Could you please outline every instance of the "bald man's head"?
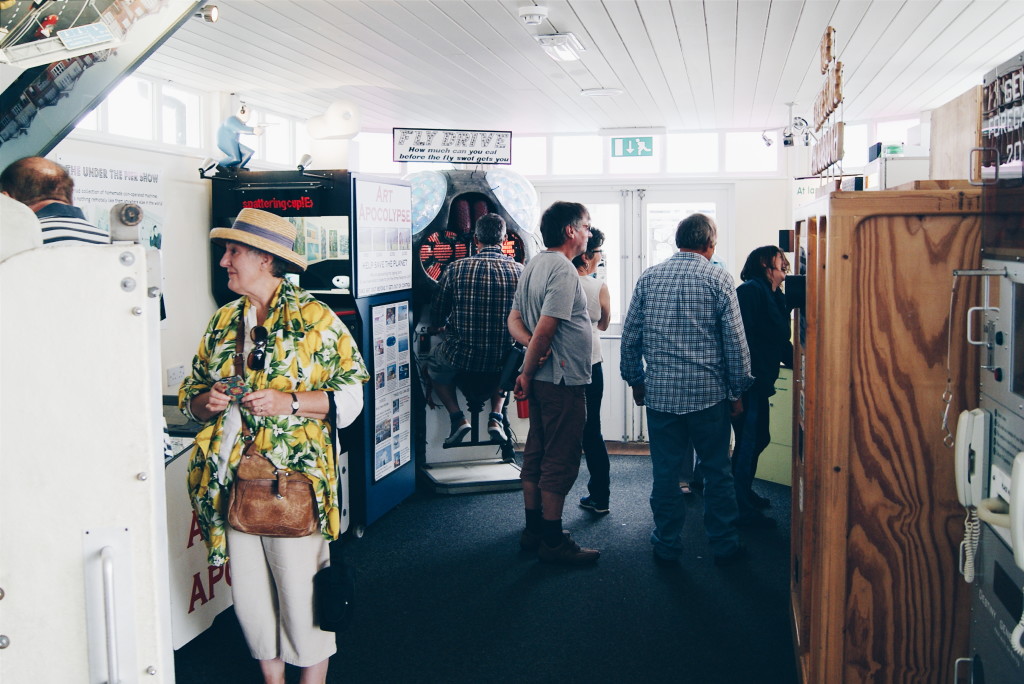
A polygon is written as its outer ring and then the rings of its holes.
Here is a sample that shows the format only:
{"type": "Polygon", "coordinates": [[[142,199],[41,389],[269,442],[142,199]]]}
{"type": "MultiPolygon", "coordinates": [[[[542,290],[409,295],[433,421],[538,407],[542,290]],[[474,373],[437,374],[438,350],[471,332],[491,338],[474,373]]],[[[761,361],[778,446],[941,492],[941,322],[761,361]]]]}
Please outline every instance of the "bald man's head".
{"type": "Polygon", "coordinates": [[[41,157],[26,157],[12,163],[0,174],[0,191],[33,208],[40,203],[59,202],[69,205],[73,203],[74,181],[63,166],[41,157]]]}

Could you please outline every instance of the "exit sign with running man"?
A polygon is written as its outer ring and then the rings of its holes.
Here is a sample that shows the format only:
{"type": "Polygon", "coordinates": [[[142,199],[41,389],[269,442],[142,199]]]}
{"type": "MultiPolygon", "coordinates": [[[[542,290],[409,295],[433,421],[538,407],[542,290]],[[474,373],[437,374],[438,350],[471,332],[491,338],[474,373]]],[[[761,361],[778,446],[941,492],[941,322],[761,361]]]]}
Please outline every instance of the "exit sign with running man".
{"type": "Polygon", "coordinates": [[[612,157],[632,157],[653,156],[653,137],[617,137],[611,139],[612,147],[612,157]]]}

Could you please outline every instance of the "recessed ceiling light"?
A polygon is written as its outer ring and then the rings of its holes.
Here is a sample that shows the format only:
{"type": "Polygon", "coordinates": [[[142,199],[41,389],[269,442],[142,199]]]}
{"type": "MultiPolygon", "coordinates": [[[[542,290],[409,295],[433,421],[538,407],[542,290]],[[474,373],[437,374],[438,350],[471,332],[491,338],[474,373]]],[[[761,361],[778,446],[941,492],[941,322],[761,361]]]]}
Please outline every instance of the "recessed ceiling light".
{"type": "Polygon", "coordinates": [[[588,97],[599,97],[616,96],[622,94],[623,90],[620,88],[589,88],[580,90],[580,95],[588,97]]]}
{"type": "Polygon", "coordinates": [[[574,61],[580,59],[580,52],[586,50],[573,33],[559,33],[557,34],[546,34],[534,36],[535,38],[547,54],[553,59],[557,61],[574,61]]]}

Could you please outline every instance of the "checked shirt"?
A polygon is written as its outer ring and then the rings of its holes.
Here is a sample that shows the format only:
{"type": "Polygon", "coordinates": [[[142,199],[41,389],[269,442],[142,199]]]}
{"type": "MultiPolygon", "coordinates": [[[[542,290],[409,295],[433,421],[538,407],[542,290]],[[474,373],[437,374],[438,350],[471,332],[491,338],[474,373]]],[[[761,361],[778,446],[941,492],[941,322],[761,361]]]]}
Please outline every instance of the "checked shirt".
{"type": "Polygon", "coordinates": [[[507,320],[523,266],[504,254],[499,246],[484,247],[477,255],[461,259],[449,265],[442,273],[431,309],[431,320],[436,327],[444,326],[446,330],[438,352],[445,361],[455,368],[465,371],[498,371],[513,340],[507,329],[507,320]]]}
{"type": "Polygon", "coordinates": [[[732,276],[696,253],[676,252],[671,258],[644,271],[635,288],[623,327],[620,368],[622,378],[630,385],[645,383],[645,406],[658,411],[677,414],[686,414],[713,406],[724,399],[736,400],[752,383],[750,360],[732,276]]]}

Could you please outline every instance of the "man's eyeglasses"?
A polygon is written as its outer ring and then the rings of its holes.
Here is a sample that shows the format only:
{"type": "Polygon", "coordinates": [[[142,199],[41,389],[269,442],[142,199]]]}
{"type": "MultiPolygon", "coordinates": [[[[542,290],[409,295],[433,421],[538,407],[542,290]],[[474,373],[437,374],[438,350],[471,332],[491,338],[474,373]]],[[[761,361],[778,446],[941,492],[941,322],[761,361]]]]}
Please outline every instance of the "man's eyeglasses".
{"type": "Polygon", "coordinates": [[[247,358],[247,365],[250,370],[259,371],[264,370],[266,359],[266,347],[268,339],[268,330],[263,326],[256,326],[251,331],[250,335],[255,345],[247,358]]]}

